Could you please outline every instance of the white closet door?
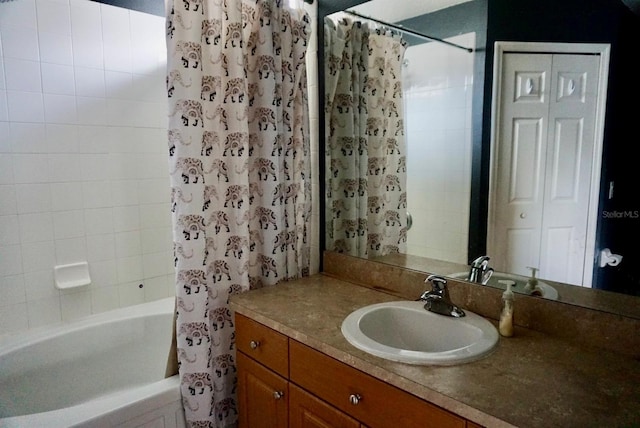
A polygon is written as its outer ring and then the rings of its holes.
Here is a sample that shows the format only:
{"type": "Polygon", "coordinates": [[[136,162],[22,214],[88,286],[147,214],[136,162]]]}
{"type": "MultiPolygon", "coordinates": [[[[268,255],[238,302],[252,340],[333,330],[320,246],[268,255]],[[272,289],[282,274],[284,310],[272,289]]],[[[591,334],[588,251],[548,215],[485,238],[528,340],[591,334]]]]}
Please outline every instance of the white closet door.
{"type": "Polygon", "coordinates": [[[489,248],[493,266],[497,271],[527,274],[526,266],[538,266],[540,250],[542,221],[546,150],[546,141],[548,129],[550,78],[552,55],[540,54],[536,55],[508,53],[503,57],[501,100],[499,130],[498,155],[495,159],[496,176],[497,182],[495,200],[494,234],[489,248]]]}
{"type": "Polygon", "coordinates": [[[594,146],[596,105],[598,85],[598,74],[600,57],[595,55],[575,55],[555,54],[553,58],[551,77],[551,92],[549,107],[549,124],[547,146],[546,168],[540,261],[540,275],[548,279],[578,285],[583,284],[584,259],[586,247],[588,214],[594,146]]]}
{"type": "Polygon", "coordinates": [[[496,270],[529,275],[528,266],[538,267],[540,278],[575,284],[583,284],[585,248],[593,155],[599,57],[594,55],[510,53],[504,55],[501,96],[498,151],[495,163],[497,184],[495,198],[494,233],[489,242],[496,270]]]}

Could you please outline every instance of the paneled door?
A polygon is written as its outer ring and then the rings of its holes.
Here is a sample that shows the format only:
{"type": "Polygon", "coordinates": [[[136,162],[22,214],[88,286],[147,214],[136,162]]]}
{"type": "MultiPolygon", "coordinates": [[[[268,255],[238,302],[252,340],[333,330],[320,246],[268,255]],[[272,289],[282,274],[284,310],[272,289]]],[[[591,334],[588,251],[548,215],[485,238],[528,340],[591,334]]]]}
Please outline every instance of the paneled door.
{"type": "Polygon", "coordinates": [[[585,272],[587,248],[593,248],[593,238],[589,232],[589,207],[597,202],[592,193],[594,166],[594,156],[601,156],[596,147],[596,118],[598,99],[600,56],[583,54],[505,52],[502,57],[502,69],[497,128],[493,159],[491,219],[488,247],[494,268],[499,271],[530,275],[529,266],[539,269],[538,277],[545,279],[579,285],[591,286],[591,265],[585,272]]]}

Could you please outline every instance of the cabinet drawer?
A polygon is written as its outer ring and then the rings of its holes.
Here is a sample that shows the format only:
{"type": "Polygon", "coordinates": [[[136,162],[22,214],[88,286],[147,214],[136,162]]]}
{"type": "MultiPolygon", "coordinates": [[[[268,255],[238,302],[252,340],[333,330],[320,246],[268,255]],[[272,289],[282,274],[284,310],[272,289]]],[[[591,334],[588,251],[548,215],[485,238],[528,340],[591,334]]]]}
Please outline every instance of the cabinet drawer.
{"type": "Polygon", "coordinates": [[[284,377],[288,377],[289,368],[288,355],[288,337],[272,329],[250,319],[240,314],[235,314],[236,326],[236,339],[237,349],[284,377]]]}
{"type": "Polygon", "coordinates": [[[361,426],[359,422],[298,387],[293,384],[289,384],[289,403],[290,409],[289,428],[360,428],[361,426]]]}
{"type": "Polygon", "coordinates": [[[290,344],[290,380],[317,396],[372,428],[397,427],[443,428],[454,427],[464,428],[466,424],[465,420],[423,400],[381,381],[291,339],[290,344]]]}

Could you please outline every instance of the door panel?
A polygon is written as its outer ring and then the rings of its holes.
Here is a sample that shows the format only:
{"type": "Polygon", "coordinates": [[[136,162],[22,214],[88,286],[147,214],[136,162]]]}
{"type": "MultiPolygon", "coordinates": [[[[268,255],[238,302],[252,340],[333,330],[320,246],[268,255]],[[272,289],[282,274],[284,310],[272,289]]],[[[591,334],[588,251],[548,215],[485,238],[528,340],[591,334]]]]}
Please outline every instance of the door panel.
{"type": "Polygon", "coordinates": [[[557,281],[564,282],[569,282],[568,271],[570,270],[573,259],[572,255],[575,251],[572,244],[575,240],[574,236],[575,228],[571,227],[559,228],[550,228],[546,230],[545,248],[543,248],[541,256],[541,266],[546,266],[546,277],[553,278],[557,281]]]}
{"type": "Polygon", "coordinates": [[[541,236],[542,201],[544,186],[544,161],[546,154],[547,123],[550,85],[548,77],[551,69],[552,55],[542,55],[506,54],[503,62],[501,97],[501,119],[499,125],[499,139],[494,167],[497,182],[495,196],[493,233],[488,241],[493,267],[499,271],[527,274],[526,266],[538,266],[541,236]]]}
{"type": "Polygon", "coordinates": [[[539,202],[538,197],[541,186],[540,179],[541,169],[540,155],[542,148],[542,132],[543,122],[542,118],[528,119],[530,118],[514,118],[513,137],[511,147],[512,151],[511,172],[509,186],[509,203],[513,205],[533,204],[534,205],[539,202]]]}
{"type": "Polygon", "coordinates": [[[599,56],[555,54],[552,61],[551,96],[549,107],[549,131],[545,183],[541,237],[542,241],[541,248],[547,249],[540,259],[539,276],[543,278],[578,285],[591,286],[591,278],[583,278],[584,270],[591,179],[594,149],[596,104],[598,82],[599,56]]]}
{"type": "Polygon", "coordinates": [[[577,118],[568,118],[556,120],[556,132],[553,139],[554,149],[551,153],[552,156],[550,172],[549,199],[552,202],[576,202],[579,198],[579,194],[580,185],[579,180],[581,171],[579,162],[575,162],[575,159],[580,159],[581,155],[584,152],[582,143],[583,127],[584,120],[577,118]]]}
{"type": "MultiPolygon", "coordinates": [[[[537,259],[537,255],[539,251],[540,237],[539,228],[530,228],[520,227],[507,230],[505,246],[505,255],[506,266],[518,266],[524,263],[529,263],[535,259],[537,259]]],[[[526,267],[531,264],[525,264],[526,267]]],[[[508,270],[505,272],[514,272],[508,270]]]]}

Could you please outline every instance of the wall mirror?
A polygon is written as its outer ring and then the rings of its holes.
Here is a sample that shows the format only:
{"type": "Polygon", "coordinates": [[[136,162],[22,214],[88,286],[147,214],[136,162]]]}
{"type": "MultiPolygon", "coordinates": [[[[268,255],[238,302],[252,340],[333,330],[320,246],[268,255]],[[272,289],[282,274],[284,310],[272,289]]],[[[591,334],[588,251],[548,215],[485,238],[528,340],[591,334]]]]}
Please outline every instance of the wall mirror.
{"type": "MultiPolygon", "coordinates": [[[[600,134],[600,161],[590,163],[600,174],[589,188],[593,197],[584,210],[591,209],[590,237],[594,246],[586,261],[590,271],[585,280],[566,280],[541,272],[533,295],[640,318],[640,276],[633,268],[640,260],[640,252],[633,237],[640,237],[639,203],[629,150],[624,143],[625,135],[635,135],[632,124],[639,107],[625,107],[640,91],[618,82],[632,77],[628,70],[634,49],[633,43],[640,35],[640,17],[621,1],[590,0],[586,2],[569,1],[560,6],[551,1],[525,1],[515,4],[506,0],[460,0],[411,2],[329,0],[319,2],[320,53],[322,57],[321,106],[321,141],[327,141],[324,150],[324,220],[325,249],[458,278],[466,278],[471,260],[492,250],[490,236],[497,223],[489,221],[496,186],[491,167],[495,166],[494,140],[494,70],[496,41],[607,46],[608,74],[599,87],[607,86],[599,107],[603,117],[595,132],[600,134]],[[622,261],[599,267],[603,250],[624,256],[622,261]],[[363,228],[375,229],[374,236],[363,232],[363,228]],[[402,86],[402,100],[393,90],[402,86]],[[367,45],[369,55],[361,55],[367,45]]],[[[506,266],[504,252],[498,256],[488,253],[497,269],[488,285],[502,286],[497,280],[515,280],[522,289],[530,275],[526,267],[539,268],[539,259],[515,268],[506,266]]],[[[556,157],[577,169],[571,154],[557,150],[556,157]]],[[[564,237],[536,253],[550,257],[550,248],[562,247],[564,237]]],[[[523,79],[524,91],[533,94],[539,81],[523,79]]],[[[521,250],[511,247],[506,254],[514,254],[521,250]]],[[[574,146],[574,152],[582,147],[579,140],[574,146]]],[[[516,215],[530,218],[523,210],[516,215]]],[[[549,54],[544,48],[535,53],[549,54]]]]}

